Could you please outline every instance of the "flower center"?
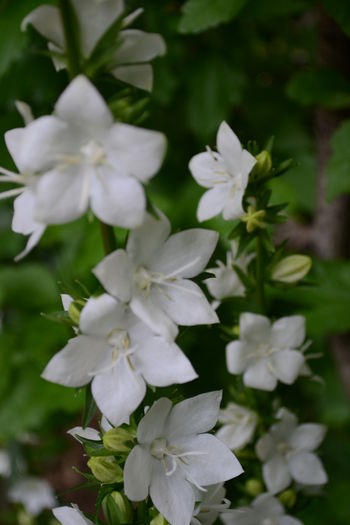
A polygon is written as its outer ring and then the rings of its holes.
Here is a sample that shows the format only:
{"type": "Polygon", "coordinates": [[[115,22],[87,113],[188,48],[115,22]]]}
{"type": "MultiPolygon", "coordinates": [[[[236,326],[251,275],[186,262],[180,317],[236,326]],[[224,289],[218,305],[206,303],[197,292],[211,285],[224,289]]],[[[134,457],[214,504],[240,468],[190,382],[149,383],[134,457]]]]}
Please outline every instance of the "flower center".
{"type": "Polygon", "coordinates": [[[148,295],[152,284],[152,276],[150,272],[144,268],[140,267],[136,270],[135,274],[134,279],[136,287],[141,291],[148,295]]]}
{"type": "Polygon", "coordinates": [[[92,140],[81,147],[80,151],[82,155],[82,161],[88,164],[93,166],[97,166],[105,163],[106,159],[106,152],[104,146],[96,140],[92,140]]]}

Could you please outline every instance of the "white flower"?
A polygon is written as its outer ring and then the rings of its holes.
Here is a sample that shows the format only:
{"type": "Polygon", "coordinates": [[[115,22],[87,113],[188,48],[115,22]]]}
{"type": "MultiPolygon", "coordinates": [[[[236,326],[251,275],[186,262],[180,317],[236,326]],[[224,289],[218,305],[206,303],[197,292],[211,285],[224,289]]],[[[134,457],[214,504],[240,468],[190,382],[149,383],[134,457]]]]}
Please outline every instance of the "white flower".
{"type": "Polygon", "coordinates": [[[222,213],[224,220],[238,219],[245,214],[242,204],[243,196],[248,183],[249,174],[256,162],[255,158],[247,151],[243,149],[237,137],[225,121],[221,123],[217,135],[217,145],[218,153],[207,148],[207,152],[200,153],[193,157],[189,164],[190,171],[198,184],[209,189],[200,200],[197,212],[198,221],[204,221],[222,213]]]}
{"type": "Polygon", "coordinates": [[[238,245],[235,241],[231,241],[231,250],[227,252],[226,261],[226,265],[222,262],[218,260],[216,262],[219,268],[211,268],[206,270],[206,272],[212,273],[215,277],[206,279],[204,282],[207,286],[210,293],[214,298],[220,301],[225,298],[241,296],[245,296],[245,288],[238,275],[233,267],[234,265],[238,267],[243,271],[246,271],[248,265],[253,256],[244,254],[237,258],[238,245]]]}
{"type": "Polygon", "coordinates": [[[203,271],[216,246],[218,236],[216,232],[202,229],[192,229],[170,235],[170,223],[164,215],[157,219],[148,215],[143,225],[130,233],[125,251],[120,249],[107,256],[94,270],[96,276],[110,294],[122,301],[129,303],[132,311],[155,332],[163,335],[168,338],[174,338],[178,333],[177,324],[186,326],[215,323],[219,320],[198,285],[189,280],[203,271]]]}
{"type": "Polygon", "coordinates": [[[256,452],[259,458],[263,463],[263,477],[269,492],[274,494],[286,489],[293,480],[302,485],[318,486],[327,483],[327,475],[320,460],[313,452],[320,444],[324,438],[327,429],[322,425],[309,423],[298,425],[296,416],[286,409],[281,409],[277,415],[280,421],[272,426],[267,434],[261,437],[256,445],[256,452]]]}
{"type": "Polygon", "coordinates": [[[191,522],[191,525],[212,525],[217,519],[221,513],[228,509],[230,505],[230,501],[225,498],[226,491],[222,483],[214,485],[206,487],[206,492],[199,492],[199,501],[196,505],[191,522]]]}
{"type": "Polygon", "coordinates": [[[149,492],[154,505],[171,525],[190,525],[198,490],[204,491],[203,486],[219,483],[243,473],[238,461],[224,444],[212,435],[207,433],[216,424],[221,398],[221,392],[206,393],[181,402],[173,407],[170,399],[162,398],[155,402],[141,421],[137,431],[138,444],[132,450],[127,459],[124,470],[124,486],[126,496],[132,501],[140,501],[145,499],[149,492]]]}
{"type": "MultiPolygon", "coordinates": [[[[125,29],[143,10],[139,9],[124,19],[122,23],[122,29],[116,38],[116,49],[109,58],[107,69],[119,80],[148,91],[152,90],[153,78],[152,66],[148,62],[157,57],[165,54],[166,48],[164,41],[160,35],[133,29],[125,29]]],[[[103,35],[121,16],[124,10],[124,0],[71,0],[76,13],[79,29],[81,51],[84,58],[88,58],[103,35]]],[[[49,41],[49,49],[55,52],[54,64],[59,69],[65,66],[64,60],[56,56],[64,53],[66,48],[64,32],[59,9],[51,5],[41,5],[26,16],[22,23],[23,31],[30,24],[49,41]]]]}
{"type": "Polygon", "coordinates": [[[144,218],[146,201],[142,184],[154,175],[160,167],[165,149],[165,140],[163,134],[119,123],[114,124],[112,115],[102,97],[93,85],[83,76],[79,76],[70,84],[57,101],[54,116],[41,117],[22,128],[8,131],[5,136],[7,146],[21,174],[18,178],[18,182],[26,185],[22,188],[10,191],[21,193],[15,203],[14,229],[23,233],[37,232],[37,222],[42,225],[67,223],[76,219],[86,212],[89,206],[98,218],[107,224],[130,228],[140,225],[144,218]]]}
{"type": "Polygon", "coordinates": [[[44,370],[42,377],[52,382],[72,387],[81,387],[92,381],[91,385],[93,396],[101,412],[116,426],[127,423],[131,414],[140,404],[146,394],[146,383],[159,387],[191,381],[197,377],[192,365],[176,344],[152,333],[147,326],[111,296],[105,294],[97,298],[90,298],[80,314],[80,335],[71,339],[63,349],[53,357],[44,370]]]}
{"type": "Polygon", "coordinates": [[[7,451],[3,450],[0,450],[0,476],[7,477],[9,477],[11,473],[11,462],[10,457],[7,451]]]}
{"type": "Polygon", "coordinates": [[[280,502],[269,494],[265,493],[258,496],[252,503],[250,507],[244,507],[234,510],[229,513],[221,515],[221,518],[225,525],[303,525],[298,519],[285,514],[283,507],[280,502]]]}
{"type": "Polygon", "coordinates": [[[257,423],[257,414],[251,410],[230,401],[225,409],[220,410],[218,421],[224,425],[216,432],[216,437],[222,441],[232,450],[238,450],[242,448],[252,440],[257,423]]]}
{"type": "Polygon", "coordinates": [[[36,517],[44,508],[52,508],[56,503],[53,491],[49,483],[44,479],[36,477],[24,477],[15,482],[11,487],[8,493],[9,500],[15,503],[19,503],[23,504],[28,514],[36,517]]]}
{"type": "Polygon", "coordinates": [[[226,348],[226,356],[228,371],[233,374],[243,374],[243,381],[246,386],[263,390],[271,391],[276,388],[278,380],[286,384],[294,383],[304,365],[305,359],[302,351],[297,350],[303,342],[305,337],[305,319],[301,316],[284,317],[271,324],[267,317],[251,313],[243,313],[240,317],[240,340],[229,343],[226,348]]]}
{"type": "Polygon", "coordinates": [[[83,515],[83,514],[76,505],[72,505],[72,507],[58,507],[53,509],[52,511],[56,519],[63,525],[94,525],[94,523],[83,515]]]}

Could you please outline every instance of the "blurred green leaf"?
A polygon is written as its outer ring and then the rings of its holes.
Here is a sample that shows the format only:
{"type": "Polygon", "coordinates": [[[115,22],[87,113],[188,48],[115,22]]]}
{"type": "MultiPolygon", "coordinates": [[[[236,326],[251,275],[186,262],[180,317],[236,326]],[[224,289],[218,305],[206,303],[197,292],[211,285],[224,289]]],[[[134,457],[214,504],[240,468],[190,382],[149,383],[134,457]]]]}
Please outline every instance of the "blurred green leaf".
{"type": "Polygon", "coordinates": [[[350,36],[350,2],[347,0],[322,0],[323,5],[330,16],[333,17],[347,35],[350,36]]]}
{"type": "Polygon", "coordinates": [[[350,150],[349,146],[350,142],[350,120],[349,120],[342,123],[332,137],[332,155],[328,163],[326,172],[327,180],[327,197],[331,200],[343,193],[350,193],[350,150]]]}
{"type": "Polygon", "coordinates": [[[196,33],[201,32],[225,22],[228,22],[236,16],[247,2],[247,0],[189,0],[182,6],[182,16],[179,27],[180,32],[185,33],[196,33]]]}

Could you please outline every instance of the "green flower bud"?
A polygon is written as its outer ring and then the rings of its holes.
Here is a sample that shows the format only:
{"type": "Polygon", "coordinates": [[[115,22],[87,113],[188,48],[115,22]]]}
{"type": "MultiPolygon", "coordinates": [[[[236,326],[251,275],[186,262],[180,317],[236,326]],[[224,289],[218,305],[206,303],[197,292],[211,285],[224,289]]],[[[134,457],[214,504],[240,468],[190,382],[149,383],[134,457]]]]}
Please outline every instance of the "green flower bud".
{"type": "Polygon", "coordinates": [[[253,497],[255,497],[262,493],[264,490],[263,484],[260,480],[253,478],[246,480],[245,487],[245,489],[248,494],[253,497]]]}
{"type": "Polygon", "coordinates": [[[116,453],[121,452],[129,452],[132,446],[125,444],[134,440],[134,435],[126,429],[120,428],[114,428],[106,432],[103,436],[103,444],[106,449],[116,453]]]}
{"type": "Polygon", "coordinates": [[[273,268],[271,272],[271,279],[275,281],[286,283],[295,283],[305,277],[311,268],[312,262],[310,257],[302,255],[293,255],[286,257],[277,263],[273,268]]]}
{"type": "Polygon", "coordinates": [[[94,457],[90,458],[87,464],[92,472],[96,479],[102,483],[115,483],[123,481],[123,471],[114,458],[110,456],[106,456],[104,457],[94,457]]]}
{"type": "Polygon", "coordinates": [[[278,497],[281,502],[285,507],[290,509],[291,508],[295,505],[296,501],[296,494],[294,490],[290,489],[288,489],[280,494],[278,497]]]}
{"type": "Polygon", "coordinates": [[[263,149],[256,157],[256,163],[250,176],[251,180],[257,180],[261,178],[266,177],[270,173],[272,166],[272,161],[271,156],[269,152],[263,149]]]}
{"type": "Polygon", "coordinates": [[[121,492],[113,491],[109,496],[113,501],[118,511],[118,521],[120,525],[132,523],[133,517],[133,509],[130,502],[125,495],[120,493],[121,492]]]}
{"type": "Polygon", "coordinates": [[[34,523],[34,518],[30,515],[24,510],[20,510],[17,515],[17,519],[18,525],[33,525],[34,523]]]}
{"type": "Polygon", "coordinates": [[[167,525],[167,522],[164,517],[160,514],[158,514],[155,518],[151,520],[150,525],[167,525]]]}
{"type": "Polygon", "coordinates": [[[70,318],[74,323],[74,324],[79,325],[80,315],[80,310],[73,300],[69,306],[68,311],[69,316],[70,318]]]}

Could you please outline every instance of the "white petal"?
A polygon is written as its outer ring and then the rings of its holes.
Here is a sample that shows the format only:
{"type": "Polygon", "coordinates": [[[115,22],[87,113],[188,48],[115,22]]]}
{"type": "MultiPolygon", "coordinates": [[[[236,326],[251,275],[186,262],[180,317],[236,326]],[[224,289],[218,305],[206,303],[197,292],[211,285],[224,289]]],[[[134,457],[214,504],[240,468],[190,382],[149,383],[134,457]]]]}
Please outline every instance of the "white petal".
{"type": "Polygon", "coordinates": [[[228,177],[226,174],[222,173],[225,168],[220,157],[216,161],[213,154],[208,152],[203,152],[192,157],[189,164],[189,168],[193,177],[200,186],[207,188],[212,188],[215,184],[222,183],[223,180],[227,181],[228,177]]]}
{"type": "Polygon", "coordinates": [[[220,520],[222,520],[225,525],[256,525],[258,517],[256,513],[250,508],[242,507],[228,513],[222,513],[220,516],[220,520]]]}
{"type": "Polygon", "coordinates": [[[147,62],[158,56],[164,55],[166,51],[166,47],[163,39],[159,34],[149,33],[134,29],[128,29],[120,32],[121,43],[116,52],[115,59],[118,64],[129,64],[147,62]]]}
{"type": "Polygon", "coordinates": [[[188,480],[191,481],[191,478],[200,485],[204,486],[225,481],[233,478],[241,474],[243,470],[239,462],[235,456],[224,443],[211,434],[201,434],[203,435],[191,436],[175,441],[184,452],[197,451],[204,453],[201,455],[197,455],[189,456],[184,464],[181,468],[189,475],[188,480]]]}
{"type": "Polygon", "coordinates": [[[226,347],[226,362],[228,371],[232,374],[241,374],[246,368],[248,364],[247,354],[248,348],[240,341],[231,341],[226,347]]]}
{"type": "Polygon", "coordinates": [[[231,220],[240,218],[244,215],[243,202],[243,196],[246,188],[246,184],[240,188],[235,188],[232,183],[228,193],[227,201],[226,200],[222,215],[225,220],[231,220]]]}
{"type": "Polygon", "coordinates": [[[15,104],[16,108],[23,120],[25,125],[27,125],[35,120],[33,114],[31,107],[26,103],[22,101],[16,99],[15,104]]]}
{"type": "Polygon", "coordinates": [[[139,64],[135,65],[131,65],[121,66],[117,67],[110,72],[119,80],[126,83],[149,92],[152,90],[153,84],[153,70],[151,65],[147,64],[139,64]]]}
{"type": "Polygon", "coordinates": [[[272,456],[273,456],[276,450],[276,444],[269,433],[265,434],[257,441],[255,449],[258,457],[261,461],[265,461],[272,456]]]}
{"type": "Polygon", "coordinates": [[[109,347],[103,340],[95,339],[81,335],[69,340],[67,345],[51,359],[41,375],[46,380],[66,386],[75,387],[85,386],[91,379],[90,373],[101,366],[101,360],[104,356],[105,352],[109,352],[109,347]]]}
{"type": "Polygon", "coordinates": [[[147,296],[141,294],[133,297],[130,303],[130,307],[134,314],[146,324],[155,334],[161,335],[170,340],[174,339],[177,335],[178,331],[177,325],[172,320],[161,308],[157,296],[156,298],[152,292],[147,296]]]}
{"type": "Polygon", "coordinates": [[[284,317],[273,323],[271,331],[271,343],[277,347],[293,349],[298,348],[303,342],[305,338],[305,318],[302,316],[296,315],[294,316],[284,317]]]}
{"type": "Polygon", "coordinates": [[[69,507],[59,507],[52,510],[53,514],[58,521],[63,525],[93,525],[93,523],[89,520],[77,509],[69,507]]]}
{"type": "Polygon", "coordinates": [[[270,342],[270,335],[271,327],[269,319],[266,317],[258,314],[248,313],[242,313],[240,317],[239,325],[240,329],[240,339],[248,341],[257,345],[270,342]]]}
{"type": "Polygon", "coordinates": [[[185,400],[175,405],[171,412],[166,425],[166,436],[170,439],[174,439],[178,436],[180,437],[192,435],[200,433],[207,432],[212,429],[217,421],[219,412],[220,404],[222,397],[222,391],[215,391],[196,396],[185,400]]]}
{"type": "Polygon", "coordinates": [[[293,432],[290,437],[288,441],[291,446],[296,449],[308,451],[314,451],[320,445],[324,438],[327,430],[325,426],[318,424],[307,423],[298,426],[293,432]]]}
{"type": "Polygon", "coordinates": [[[95,376],[92,382],[92,393],[98,407],[101,411],[114,426],[118,426],[124,423],[129,423],[130,416],[139,405],[145,396],[146,390],[146,386],[144,381],[141,376],[133,371],[126,358],[121,358],[109,372],[95,376]]]}
{"type": "Polygon", "coordinates": [[[277,498],[274,497],[267,493],[264,493],[255,498],[251,506],[263,516],[270,517],[274,517],[281,516],[285,513],[283,507],[277,498]]]}
{"type": "Polygon", "coordinates": [[[153,404],[146,414],[139,423],[137,431],[137,438],[140,443],[151,443],[155,439],[160,437],[164,434],[166,421],[172,408],[172,402],[167,398],[161,398],[156,401],[153,404]]]}
{"type": "Polygon", "coordinates": [[[24,235],[29,235],[38,227],[38,223],[34,220],[34,216],[36,203],[35,195],[30,188],[25,188],[22,194],[17,197],[14,202],[14,214],[12,224],[12,230],[15,232],[20,233],[24,235]]]}
{"type": "Polygon", "coordinates": [[[221,213],[225,205],[228,196],[229,188],[227,184],[223,184],[214,187],[210,189],[201,197],[197,210],[197,217],[200,222],[207,220],[221,213]]]}
{"type": "Polygon", "coordinates": [[[151,478],[152,459],[148,451],[138,445],[133,448],[126,461],[124,469],[124,488],[126,496],[132,501],[143,501],[148,495],[151,478]]]}
{"type": "Polygon", "coordinates": [[[125,305],[117,302],[114,298],[107,294],[104,294],[98,297],[91,297],[87,302],[81,312],[80,317],[80,328],[83,333],[98,336],[106,336],[115,328],[123,327],[123,319],[125,315],[125,305]]]}
{"type": "Polygon", "coordinates": [[[122,301],[127,302],[131,299],[132,293],[134,270],[132,262],[127,253],[123,250],[116,250],[104,258],[93,270],[94,274],[108,292],[122,301]]]}
{"type": "Polygon", "coordinates": [[[162,463],[158,461],[153,472],[150,489],[150,493],[153,503],[157,509],[166,519],[172,525],[189,525],[191,520],[195,501],[194,496],[194,492],[191,485],[185,480],[182,472],[178,469],[170,476],[166,476],[162,463]]]}
{"type": "Polygon", "coordinates": [[[35,214],[35,219],[46,224],[64,224],[74,220],[81,216],[87,210],[88,200],[84,198],[84,184],[87,176],[81,167],[77,166],[73,166],[63,171],[58,169],[49,172],[42,176],[37,187],[37,198],[35,214]]]}
{"type": "Polygon", "coordinates": [[[194,277],[203,271],[215,249],[218,239],[218,235],[215,231],[200,229],[191,229],[170,236],[169,238],[155,255],[149,266],[154,271],[159,272],[167,276],[189,278],[194,277]]]}
{"type": "Polygon", "coordinates": [[[241,169],[241,165],[242,147],[240,142],[237,136],[224,120],[220,126],[217,135],[217,147],[219,152],[222,156],[227,167],[230,173],[234,175],[240,173],[241,169]]]}
{"type": "Polygon", "coordinates": [[[91,196],[91,208],[96,216],[104,222],[110,225],[114,225],[129,229],[140,226],[144,219],[146,204],[146,199],[142,185],[136,180],[131,177],[125,176],[121,177],[111,170],[104,169],[99,171],[92,179],[91,196]]]}
{"type": "MultiPolygon", "coordinates": [[[[88,79],[84,75],[79,75],[72,81],[59,98],[55,106],[56,113],[62,120],[67,122],[86,131],[86,133],[92,132],[95,133],[109,128],[113,122],[113,117],[108,107],[100,93],[88,79]]],[[[95,20],[92,22],[95,24],[95,20]]]]}
{"type": "Polygon", "coordinates": [[[255,157],[248,152],[247,150],[243,150],[241,158],[241,169],[243,174],[249,174],[256,163],[257,162],[255,157]]]}
{"type": "Polygon", "coordinates": [[[164,157],[166,146],[166,140],[164,135],[159,132],[145,129],[126,124],[119,123],[113,125],[106,138],[106,147],[109,155],[116,166],[121,162],[127,171],[127,174],[132,176],[144,182],[148,180],[157,173],[162,163],[164,157]]]}
{"type": "Polygon", "coordinates": [[[99,441],[101,440],[100,434],[96,429],[88,427],[85,428],[78,426],[75,427],[67,431],[68,434],[72,436],[79,441],[79,437],[82,437],[90,440],[99,441]]]}
{"type": "Polygon", "coordinates": [[[250,442],[253,436],[255,428],[255,424],[240,422],[236,424],[228,424],[223,426],[217,431],[216,436],[219,439],[224,443],[232,450],[239,450],[243,447],[250,442]]]}
{"type": "Polygon", "coordinates": [[[266,462],[263,466],[263,477],[267,487],[269,491],[273,494],[280,492],[288,487],[291,482],[291,477],[288,470],[285,460],[278,454],[276,454],[266,462]]]}
{"type": "Polygon", "coordinates": [[[10,488],[8,492],[8,497],[10,501],[21,503],[24,505],[27,512],[30,516],[37,516],[46,508],[51,508],[56,504],[56,500],[54,496],[52,487],[46,480],[38,477],[30,476],[23,477],[20,477],[10,488]]]}
{"type": "Polygon", "coordinates": [[[322,485],[328,482],[328,478],[320,459],[314,454],[310,452],[305,452],[301,451],[301,452],[292,453],[288,455],[287,460],[290,473],[294,480],[305,485],[322,485]]]}
{"type": "Polygon", "coordinates": [[[28,25],[32,25],[37,31],[49,41],[53,42],[61,48],[64,48],[65,39],[59,9],[54,6],[44,4],[30,12],[22,21],[21,26],[22,31],[26,30],[28,25]]]}
{"type": "Polygon", "coordinates": [[[286,384],[290,384],[294,383],[299,374],[304,363],[305,359],[303,355],[300,351],[292,350],[282,350],[271,355],[269,359],[271,365],[273,369],[274,375],[282,382],[286,384]]]}
{"type": "Polygon", "coordinates": [[[189,280],[182,279],[178,279],[173,283],[166,283],[158,288],[154,286],[153,294],[154,300],[166,314],[177,324],[187,326],[206,324],[211,324],[219,322],[217,315],[207,300],[205,296],[197,284],[189,280]]]}
{"type": "Polygon", "coordinates": [[[129,234],[127,245],[127,251],[132,258],[136,265],[144,265],[148,266],[149,261],[153,258],[154,253],[158,252],[160,248],[169,236],[171,229],[170,223],[166,216],[160,212],[158,212],[159,218],[154,217],[153,215],[147,214],[144,222],[141,227],[135,229],[129,234]]]}
{"type": "Polygon", "coordinates": [[[215,298],[219,300],[230,297],[236,297],[245,295],[245,289],[243,285],[235,271],[235,270],[228,268],[224,268],[217,277],[207,279],[203,281],[206,285],[211,295],[215,298]]]}
{"type": "Polygon", "coordinates": [[[244,384],[249,387],[269,391],[271,391],[275,389],[277,385],[277,379],[273,374],[269,366],[269,363],[267,359],[262,358],[257,360],[254,364],[249,365],[247,369],[244,374],[243,379],[244,384]]]}
{"type": "Polygon", "coordinates": [[[39,242],[46,228],[45,225],[39,225],[33,232],[30,236],[25,247],[15,258],[15,262],[19,261],[27,255],[39,242]]]}
{"type": "Polygon", "coordinates": [[[303,525],[303,523],[297,519],[293,517],[289,516],[282,516],[278,518],[276,522],[276,525],[303,525]]]}

